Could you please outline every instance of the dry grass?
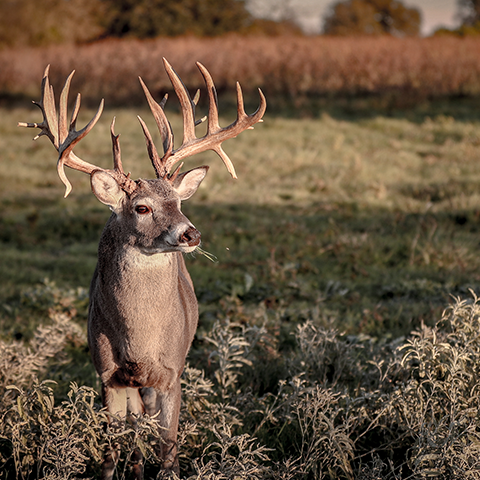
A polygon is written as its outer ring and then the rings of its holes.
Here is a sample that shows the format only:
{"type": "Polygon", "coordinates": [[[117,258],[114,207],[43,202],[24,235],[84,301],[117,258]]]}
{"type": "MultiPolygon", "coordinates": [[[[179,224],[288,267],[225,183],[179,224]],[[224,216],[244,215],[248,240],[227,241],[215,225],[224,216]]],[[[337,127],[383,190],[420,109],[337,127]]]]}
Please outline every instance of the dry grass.
{"type": "Polygon", "coordinates": [[[475,95],[480,94],[480,40],[476,38],[453,38],[447,37],[398,39],[390,37],[381,38],[277,37],[244,37],[233,35],[209,40],[190,37],[171,39],[164,38],[148,41],[126,40],[110,40],[89,45],[4,50],[0,52],[0,93],[12,95],[27,94],[37,96],[39,79],[46,64],[51,63],[53,82],[62,81],[73,68],[78,70],[74,85],[85,98],[96,103],[100,97],[105,97],[108,106],[114,103],[134,103],[142,99],[136,76],[141,75],[154,92],[170,89],[161,61],[163,55],[171,61],[189,88],[201,87],[201,78],[194,65],[194,61],[202,61],[210,70],[220,91],[232,88],[238,79],[246,91],[252,93],[259,86],[273,99],[277,95],[295,98],[316,95],[339,95],[378,94],[417,99],[442,96],[475,95]]]}

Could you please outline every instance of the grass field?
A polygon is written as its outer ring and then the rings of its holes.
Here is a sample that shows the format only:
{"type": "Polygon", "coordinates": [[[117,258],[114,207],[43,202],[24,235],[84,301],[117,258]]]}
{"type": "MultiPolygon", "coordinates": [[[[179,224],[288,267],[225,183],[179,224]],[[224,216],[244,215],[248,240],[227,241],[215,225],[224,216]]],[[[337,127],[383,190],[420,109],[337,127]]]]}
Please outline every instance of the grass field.
{"type": "MultiPolygon", "coordinates": [[[[238,294],[247,305],[263,304],[286,311],[285,315],[295,321],[310,317],[312,308],[324,318],[333,317],[338,328],[354,333],[399,336],[424,320],[431,323],[449,300],[449,294],[462,294],[478,285],[477,239],[480,177],[478,120],[459,120],[441,115],[423,120],[380,116],[349,121],[325,115],[316,120],[293,120],[267,116],[265,123],[226,145],[238,169],[239,181],[231,180],[214,153],[189,160],[189,166],[208,163],[213,167],[198,194],[183,207],[203,235],[203,248],[219,259],[215,264],[200,255],[187,259],[203,308],[207,311],[224,296],[238,294]]],[[[32,110],[2,110],[1,123],[2,234],[1,301],[16,299],[21,292],[47,277],[61,287],[87,287],[96,261],[96,244],[109,212],[90,193],[88,178],[73,172],[74,191],[66,200],[55,170],[55,153],[47,140],[30,141],[34,132],[16,127],[17,120],[38,120],[39,112],[32,110]]],[[[153,176],[134,110],[117,110],[117,132],[121,132],[123,159],[134,178],[153,176]]],[[[107,111],[99,124],[79,148],[80,156],[107,168],[111,162],[108,126],[113,113],[107,111]]],[[[147,111],[140,111],[142,118],[149,118],[147,111]]]]}
{"type": "MultiPolygon", "coordinates": [[[[480,381],[476,365],[471,365],[479,350],[475,340],[464,332],[478,323],[476,306],[455,305],[444,334],[434,328],[454,296],[472,299],[469,289],[480,292],[479,232],[480,228],[480,116],[465,99],[452,104],[428,106],[387,116],[385,112],[348,116],[330,108],[305,120],[266,114],[265,122],[224,145],[236,166],[239,179],[233,182],[214,153],[190,159],[186,167],[208,163],[212,169],[196,195],[184,205],[184,212],[202,233],[203,249],[217,257],[215,263],[200,254],[187,257],[200,305],[200,323],[184,385],[183,471],[193,478],[416,478],[474,478],[478,474],[476,398],[457,399],[480,381]],[[468,375],[455,401],[447,395],[459,386],[454,356],[468,375]]],[[[6,421],[0,436],[0,461],[6,462],[0,478],[35,475],[59,478],[49,466],[60,461],[31,446],[59,433],[29,427],[68,418],[47,402],[54,395],[46,384],[32,388],[34,376],[56,380],[56,401],[75,401],[84,422],[91,391],[69,391],[71,381],[99,389],[85,342],[87,290],[96,261],[96,245],[109,211],[91,195],[87,177],[69,172],[74,190],[66,200],[55,169],[56,155],[46,138],[32,142],[33,132],[16,127],[17,121],[40,121],[40,113],[33,107],[0,109],[0,237],[2,257],[0,264],[0,334],[4,354],[0,393],[6,392],[1,414],[6,421]],[[30,342],[33,353],[49,340],[36,329],[45,324],[60,338],[48,355],[22,369],[23,342],[30,342]],[[4,390],[10,382],[24,391],[4,390]],[[23,419],[15,430],[15,414],[23,419]]],[[[123,166],[136,178],[153,177],[136,114],[152,123],[147,110],[123,108],[105,112],[99,123],[78,148],[78,156],[104,167],[111,166],[110,119],[116,114],[116,131],[121,134],[123,166]]],[[[84,463],[76,468],[69,459],[70,476],[93,475],[98,467],[94,444],[84,463]]],[[[92,435],[75,426],[69,439],[72,452],[81,448],[71,439],[92,435]]],[[[179,115],[171,113],[174,130],[181,128],[179,115]]],[[[228,111],[222,124],[234,120],[228,111]]],[[[84,112],[84,121],[94,112],[84,112]]]]}

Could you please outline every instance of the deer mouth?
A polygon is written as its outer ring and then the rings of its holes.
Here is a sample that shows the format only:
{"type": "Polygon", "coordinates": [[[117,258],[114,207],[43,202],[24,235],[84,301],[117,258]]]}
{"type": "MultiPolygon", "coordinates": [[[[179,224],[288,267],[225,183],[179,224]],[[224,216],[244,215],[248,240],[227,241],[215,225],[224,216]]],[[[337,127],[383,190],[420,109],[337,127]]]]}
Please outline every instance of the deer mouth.
{"type": "Polygon", "coordinates": [[[172,252],[179,251],[185,253],[192,253],[201,243],[201,239],[199,235],[198,238],[193,239],[185,241],[178,243],[171,243],[167,242],[166,248],[162,251],[167,252],[172,252]]]}
{"type": "Polygon", "coordinates": [[[138,246],[145,255],[153,255],[161,253],[171,253],[176,252],[189,253],[194,251],[201,243],[201,234],[194,226],[186,226],[186,228],[176,232],[175,231],[165,232],[159,236],[149,245],[138,246]]]}
{"type": "Polygon", "coordinates": [[[183,252],[186,253],[190,253],[194,251],[200,244],[201,243],[200,236],[199,237],[195,239],[185,243],[178,245],[178,249],[183,252]]]}

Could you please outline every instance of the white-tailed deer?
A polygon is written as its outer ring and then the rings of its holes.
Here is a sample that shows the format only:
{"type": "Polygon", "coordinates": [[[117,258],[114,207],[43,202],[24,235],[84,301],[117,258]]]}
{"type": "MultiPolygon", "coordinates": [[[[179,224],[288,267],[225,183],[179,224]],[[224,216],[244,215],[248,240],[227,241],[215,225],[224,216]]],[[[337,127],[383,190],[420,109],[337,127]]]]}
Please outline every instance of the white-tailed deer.
{"type": "MultiPolygon", "coordinates": [[[[60,97],[58,119],[56,111],[53,90],[49,82],[47,66],[42,83],[42,98],[38,105],[43,115],[42,123],[19,123],[20,126],[40,128],[39,136],[47,135],[59,153],[57,169],[69,195],[71,185],[64,172],[64,166],[90,174],[92,191],[100,201],[110,207],[112,213],[101,236],[98,252],[98,263],[91,282],[88,331],[89,344],[94,364],[101,379],[103,404],[111,414],[121,415],[146,413],[157,418],[162,445],[160,455],[164,468],[179,472],[176,443],[181,397],[180,377],[184,368],[185,360],[197,327],[198,308],[192,282],[185,265],[182,253],[191,252],[200,244],[200,233],[181,212],[181,201],[194,195],[209,167],[202,166],[180,174],[181,165],[172,172],[172,167],[182,159],[206,150],[213,150],[221,157],[231,175],[236,177],[233,165],[221,147],[223,141],[235,137],[261,120],[266,108],[266,101],[260,90],[260,107],[251,116],[245,113],[241,89],[237,83],[237,120],[224,129],[219,126],[216,91],[211,76],[204,66],[196,63],[206,83],[209,101],[207,134],[199,139],[195,134],[195,107],[198,97],[192,100],[181,80],[165,59],[165,68],[180,101],[184,122],[183,143],[177,150],[173,148],[173,132],[164,112],[167,95],[158,105],[141,79],[141,84],[161,135],[165,154],[160,158],[145,123],[139,118],[146,140],[148,153],[158,178],[151,180],[133,180],[123,170],[118,136],[114,132],[114,120],[111,126],[114,163],[114,170],[107,170],[81,160],[72,152],[75,145],[88,134],[98,120],[103,110],[103,99],[93,119],[82,130],[76,131],[76,122],[80,106],[80,93],[77,97],[70,123],[67,119],[67,102],[72,74],[68,77],[60,97]]],[[[118,453],[113,450],[106,453],[102,469],[102,479],[113,478],[118,453]]],[[[138,451],[133,466],[135,478],[143,478],[142,458],[138,451]]]]}

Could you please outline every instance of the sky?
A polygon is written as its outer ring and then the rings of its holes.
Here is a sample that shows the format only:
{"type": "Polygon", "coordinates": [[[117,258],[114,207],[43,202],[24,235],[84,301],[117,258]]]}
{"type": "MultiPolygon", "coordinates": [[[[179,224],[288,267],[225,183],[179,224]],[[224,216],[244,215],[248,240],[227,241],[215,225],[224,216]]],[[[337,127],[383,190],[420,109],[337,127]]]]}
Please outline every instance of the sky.
{"type": "MultiPolygon", "coordinates": [[[[269,16],[276,13],[280,15],[288,9],[292,9],[305,30],[312,33],[320,33],[322,24],[322,16],[327,12],[330,5],[339,0],[275,0],[271,1],[259,0],[251,0],[248,4],[262,16],[269,16]]],[[[402,0],[406,6],[418,8],[422,14],[422,35],[429,35],[440,26],[453,27],[457,25],[455,16],[457,11],[456,4],[456,0],[402,0]]]]}

